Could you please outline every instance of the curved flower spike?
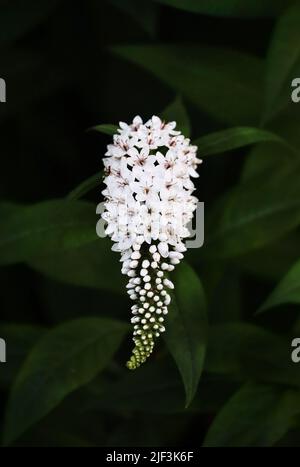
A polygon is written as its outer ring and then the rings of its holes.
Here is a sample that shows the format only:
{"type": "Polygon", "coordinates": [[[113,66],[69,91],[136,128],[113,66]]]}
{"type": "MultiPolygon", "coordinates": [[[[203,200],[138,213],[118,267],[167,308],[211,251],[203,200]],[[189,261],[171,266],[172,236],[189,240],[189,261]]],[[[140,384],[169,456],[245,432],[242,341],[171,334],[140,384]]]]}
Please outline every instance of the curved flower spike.
{"type": "Polygon", "coordinates": [[[121,253],[122,273],[129,277],[128,294],[134,303],[132,307],[133,340],[135,345],[130,359],[127,363],[128,369],[134,369],[141,365],[152,353],[155,341],[165,330],[164,324],[171,298],[168,292],[175,287],[167,276],[181,260],[186,249],[182,241],[190,235],[187,226],[193,216],[198,200],[192,194],[195,188],[190,178],[198,176],[196,169],[201,160],[196,157],[197,147],[190,144],[190,140],[184,137],[180,132],[175,130],[176,122],[165,123],[154,115],[145,125],[138,115],[131,125],[121,122],[119,131],[113,138],[113,144],[109,145],[104,162],[106,174],[104,182],[106,187],[103,193],[105,197],[105,211],[101,216],[107,223],[106,232],[114,243],[112,249],[121,253]]]}

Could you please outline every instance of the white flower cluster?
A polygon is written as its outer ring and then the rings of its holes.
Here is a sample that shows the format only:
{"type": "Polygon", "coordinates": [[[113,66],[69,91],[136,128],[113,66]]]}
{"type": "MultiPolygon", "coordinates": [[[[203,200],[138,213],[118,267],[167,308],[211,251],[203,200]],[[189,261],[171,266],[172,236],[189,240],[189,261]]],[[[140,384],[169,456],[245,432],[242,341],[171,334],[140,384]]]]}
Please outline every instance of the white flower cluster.
{"type": "Polygon", "coordinates": [[[106,233],[114,242],[112,249],[121,253],[122,272],[130,277],[127,287],[130,298],[136,302],[132,307],[132,322],[134,326],[133,338],[135,345],[131,358],[127,364],[128,368],[133,369],[143,363],[153,350],[155,338],[165,331],[164,317],[167,313],[171,298],[167,290],[175,286],[166,276],[181,260],[186,249],[182,241],[190,235],[187,225],[191,220],[198,201],[192,194],[195,188],[190,177],[198,177],[196,170],[198,164],[203,162],[196,157],[197,147],[190,144],[190,140],[184,137],[180,132],[175,130],[176,122],[166,123],[154,115],[145,125],[140,117],[135,117],[131,125],[121,122],[119,131],[113,138],[113,144],[109,144],[104,163],[106,174],[104,182],[106,187],[103,193],[106,199],[104,212],[101,217],[107,222],[106,233]]]}

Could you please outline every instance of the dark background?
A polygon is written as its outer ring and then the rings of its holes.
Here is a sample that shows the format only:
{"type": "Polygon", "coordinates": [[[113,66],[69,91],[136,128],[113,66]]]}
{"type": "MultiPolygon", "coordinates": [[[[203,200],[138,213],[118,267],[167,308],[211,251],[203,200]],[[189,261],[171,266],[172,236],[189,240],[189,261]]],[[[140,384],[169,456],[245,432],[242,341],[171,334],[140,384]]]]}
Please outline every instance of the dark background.
{"type": "MultiPolygon", "coordinates": [[[[90,0],[23,2],[11,0],[0,4],[0,76],[7,82],[7,103],[0,104],[0,149],[1,153],[0,192],[1,201],[28,204],[64,197],[81,182],[102,169],[101,161],[110,136],[86,130],[97,124],[130,121],[137,113],[146,119],[163,111],[176,97],[177,93],[150,73],[115,56],[109,49],[111,45],[177,43],[227,47],[265,59],[277,18],[224,18],[189,12],[158,4],[151,11],[152,21],[145,2],[140,2],[137,17],[133,18],[125,2],[90,0]]],[[[229,398],[248,377],[227,376],[219,372],[205,374],[192,409],[184,410],[183,391],[175,365],[162,344],[147,369],[131,374],[122,368],[131,345],[125,342],[104,375],[91,384],[89,398],[84,390],[75,392],[42,420],[15,441],[15,445],[54,446],[124,446],[151,445],[200,446],[216,414],[229,398]],[[122,390],[104,390],[111,381],[122,381],[122,390]],[[80,411],[87,404],[93,408],[80,411]]],[[[40,327],[44,329],[75,318],[87,316],[112,316],[129,321],[129,302],[123,296],[104,290],[67,284],[52,279],[21,263],[0,267],[0,337],[4,325],[31,325],[33,335],[40,327]]],[[[279,265],[272,265],[273,253],[264,248],[253,257],[226,263],[220,266],[205,260],[192,263],[203,281],[209,300],[209,320],[212,325],[224,322],[249,322],[288,337],[299,313],[296,305],[286,305],[282,311],[255,318],[254,312],[297,258],[299,242],[294,241],[297,245],[288,259],[286,252],[279,253],[283,259],[279,265]],[[217,273],[218,281],[212,279],[217,273]]],[[[239,182],[241,172],[251,149],[243,148],[210,159],[202,166],[197,195],[205,201],[207,213],[220,196],[239,182]]],[[[0,366],[4,381],[1,385],[0,406],[3,422],[7,399],[15,373],[31,346],[31,338],[24,337],[15,327],[16,347],[9,349],[7,368],[0,366]]],[[[231,126],[206,113],[183,96],[183,101],[192,122],[192,139],[231,126]]],[[[101,185],[84,196],[94,204],[101,201],[101,185]]],[[[287,445],[299,445],[300,437],[288,428],[287,445]]],[[[250,366],[260,368],[260,356],[258,352],[250,366]]],[[[253,440],[248,445],[265,444],[269,442],[253,440]]],[[[260,424],[258,411],[252,425],[260,424]]],[[[232,106],[236,102],[232,89],[232,106]]]]}

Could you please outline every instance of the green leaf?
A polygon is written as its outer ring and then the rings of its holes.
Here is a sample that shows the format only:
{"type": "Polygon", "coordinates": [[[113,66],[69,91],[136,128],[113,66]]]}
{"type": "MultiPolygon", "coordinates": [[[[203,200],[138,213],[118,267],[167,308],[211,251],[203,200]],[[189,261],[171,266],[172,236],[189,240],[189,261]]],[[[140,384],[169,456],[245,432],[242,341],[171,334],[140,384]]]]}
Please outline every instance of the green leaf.
{"type": "Polygon", "coordinates": [[[147,365],[142,366],[138,371],[133,372],[123,371],[118,378],[112,381],[103,381],[103,378],[98,378],[86,388],[88,395],[83,411],[106,410],[133,410],[145,412],[164,413],[181,412],[184,401],[184,394],[182,384],[176,368],[167,363],[159,361],[149,361],[147,365]]]}
{"type": "Polygon", "coordinates": [[[81,198],[88,193],[97,187],[100,187],[102,180],[102,179],[104,172],[100,171],[98,172],[82,182],[74,189],[68,194],[67,199],[75,201],[81,198]]]}
{"type": "Polygon", "coordinates": [[[275,241],[300,224],[300,187],[299,180],[300,170],[299,165],[279,167],[277,171],[268,174],[264,174],[239,185],[219,202],[208,221],[208,232],[204,248],[204,253],[212,257],[234,257],[252,251],[275,241]]]}
{"type": "Polygon", "coordinates": [[[1,214],[2,206],[0,204],[0,221],[1,225],[0,236],[0,264],[8,264],[26,261],[34,257],[74,248],[93,241],[97,239],[95,226],[97,217],[96,219],[95,207],[89,203],[76,201],[58,200],[50,200],[33,205],[23,206],[16,206],[10,209],[10,215],[7,214],[7,205],[3,208],[6,213],[4,221],[1,214]]]}
{"type": "Polygon", "coordinates": [[[13,214],[15,214],[15,213],[18,208],[19,210],[21,206],[19,205],[14,204],[16,203],[2,201],[0,204],[0,214],[1,212],[0,226],[3,222],[3,224],[8,221],[13,214]]]}
{"type": "Polygon", "coordinates": [[[261,0],[258,2],[251,0],[224,0],[221,2],[215,2],[211,0],[155,0],[160,3],[196,13],[215,16],[242,17],[271,17],[278,14],[287,6],[295,0],[261,0]]]}
{"type": "Polygon", "coordinates": [[[298,369],[291,359],[291,347],[289,339],[285,339],[262,328],[246,323],[227,323],[229,324],[211,326],[209,336],[208,349],[205,364],[205,370],[210,373],[228,375],[240,380],[246,380],[250,379],[265,383],[272,383],[296,387],[300,388],[300,377],[298,369]]]}
{"type": "Polygon", "coordinates": [[[4,435],[4,443],[9,444],[17,438],[32,425],[40,420],[59,404],[68,394],[91,381],[109,362],[118,348],[127,329],[127,325],[117,321],[97,318],[85,318],[66,323],[50,331],[34,348],[25,362],[17,378],[8,403],[4,435]]]}
{"type": "Polygon", "coordinates": [[[299,108],[296,104],[291,104],[273,120],[268,124],[268,128],[273,132],[283,138],[290,143],[293,147],[298,149],[298,156],[300,153],[300,132],[299,134],[300,116],[299,108]]]}
{"type": "Polygon", "coordinates": [[[1,366],[0,377],[0,387],[6,388],[11,384],[23,362],[31,349],[38,340],[42,337],[45,332],[44,328],[38,326],[13,324],[0,323],[0,336],[7,342],[7,364],[1,366]]]}
{"type": "Polygon", "coordinates": [[[221,153],[253,144],[264,142],[275,142],[289,148],[290,151],[296,152],[296,150],[290,147],[286,141],[270,131],[262,130],[258,128],[242,127],[237,127],[206,135],[199,138],[192,143],[198,146],[199,155],[202,157],[221,153]]]}
{"type": "Polygon", "coordinates": [[[112,136],[115,134],[117,134],[117,131],[119,127],[117,125],[109,124],[100,124],[89,129],[89,131],[95,131],[108,135],[112,136]]]}
{"type": "Polygon", "coordinates": [[[290,430],[289,431],[276,445],[275,447],[300,447],[299,441],[300,439],[300,434],[299,423],[298,421],[297,425],[290,430]]]}
{"type": "Polygon", "coordinates": [[[104,290],[108,290],[120,294],[125,292],[125,281],[121,273],[121,269],[118,254],[111,252],[111,239],[104,238],[78,248],[61,252],[58,254],[53,254],[32,259],[28,264],[33,268],[43,274],[61,282],[67,283],[72,285],[81,286],[104,290]]]}
{"type": "MultiPolygon", "coordinates": [[[[263,173],[267,174],[274,170],[292,162],[293,157],[287,157],[289,154],[282,145],[270,143],[267,145],[261,144],[253,148],[247,159],[243,169],[242,178],[244,180],[249,179],[263,173]]],[[[300,153],[300,134],[299,130],[300,122],[300,115],[297,104],[288,108],[269,124],[269,130],[285,140],[294,151],[296,149],[298,157],[300,153]]]]}
{"type": "Polygon", "coordinates": [[[18,39],[45,20],[55,8],[58,3],[58,0],[41,0],[37,2],[34,0],[28,0],[25,2],[22,0],[7,0],[1,5],[0,24],[0,42],[6,42],[18,39]]]}
{"type": "MultiPolygon", "coordinates": [[[[31,111],[35,105],[48,99],[55,94],[68,83],[68,73],[66,68],[59,67],[59,72],[55,73],[48,72],[51,66],[44,50],[28,47],[6,47],[3,43],[1,58],[1,76],[5,79],[7,86],[7,98],[6,103],[0,106],[0,123],[8,121],[12,118],[19,119],[21,107],[24,112],[30,112],[30,119],[23,119],[19,137],[25,138],[33,144],[31,129],[36,128],[35,144],[39,145],[47,139],[48,143],[42,150],[45,158],[50,154],[54,157],[52,151],[57,150],[61,158],[61,152],[68,151],[74,148],[74,143],[65,132],[57,130],[57,139],[50,138],[53,133],[53,126],[38,126],[41,120],[37,113],[31,111]]],[[[29,174],[33,176],[31,168],[39,166],[38,161],[28,157],[20,168],[20,172],[25,166],[28,171],[26,181],[22,179],[21,173],[16,171],[11,161],[12,178],[14,179],[14,187],[21,183],[20,188],[27,185],[29,174]]],[[[16,149],[15,145],[16,141],[11,141],[11,145],[7,147],[7,160],[16,149]]],[[[8,135],[3,135],[2,144],[4,149],[6,140],[8,135]]],[[[7,22],[7,26],[12,30],[14,29],[12,23],[7,22]]],[[[12,185],[9,178],[4,184],[12,185]]],[[[24,7],[28,8],[26,2],[21,1],[24,7]]],[[[2,13],[0,9],[0,23],[2,23],[2,13]]],[[[6,0],[12,5],[13,1],[6,0]]],[[[11,172],[7,172],[7,179],[11,172]]],[[[0,186],[3,187],[3,181],[0,186]]]]}
{"type": "Polygon", "coordinates": [[[281,281],[275,289],[261,307],[258,311],[259,312],[265,311],[271,308],[285,303],[300,304],[300,261],[298,261],[290,270],[287,274],[281,281]]]}
{"type": "Polygon", "coordinates": [[[109,0],[109,2],[129,15],[136,23],[140,25],[142,29],[148,33],[150,37],[154,37],[156,32],[157,24],[157,10],[156,5],[152,2],[148,0],[109,0]]]}
{"type": "Polygon", "coordinates": [[[284,107],[291,103],[291,97],[292,89],[291,84],[293,79],[298,77],[300,72],[300,30],[299,26],[300,22],[300,5],[297,1],[279,20],[275,29],[269,52],[267,62],[266,93],[266,108],[265,119],[272,117],[284,107]]]}
{"type": "Polygon", "coordinates": [[[204,443],[204,447],[267,447],[272,446],[284,436],[293,425],[295,417],[300,414],[300,397],[298,391],[290,390],[284,390],[272,386],[249,383],[241,387],[241,389],[232,397],[218,414],[209,430],[204,443]]]}
{"type": "Polygon", "coordinates": [[[175,287],[167,323],[167,331],[165,336],[166,344],[176,363],[183,379],[186,395],[186,407],[190,404],[196,392],[203,368],[206,349],[206,338],[207,326],[206,307],[204,293],[202,285],[198,277],[190,266],[185,263],[181,263],[176,269],[173,279],[175,287]]]}
{"type": "Polygon", "coordinates": [[[190,137],[191,133],[191,125],[189,117],[186,108],[183,103],[181,97],[177,97],[177,99],[175,100],[162,112],[161,117],[164,120],[168,122],[172,121],[176,121],[177,124],[176,129],[182,132],[185,137],[190,137]]]}
{"type": "MultiPolygon", "coordinates": [[[[252,149],[246,161],[242,174],[242,179],[245,180],[249,179],[263,173],[267,174],[276,169],[280,169],[284,165],[289,164],[294,161],[292,157],[287,157],[289,154],[282,145],[270,143],[267,145],[261,144],[252,149]]],[[[299,134],[300,117],[297,105],[288,108],[269,124],[269,130],[288,142],[288,143],[293,149],[297,151],[297,157],[300,153],[300,132],[299,134]]]]}
{"type": "Polygon", "coordinates": [[[253,56],[234,51],[218,48],[200,46],[148,45],[132,45],[130,46],[114,46],[110,50],[118,56],[144,68],[152,73],[158,78],[187,98],[195,105],[217,118],[231,124],[253,124],[258,123],[261,111],[263,66],[261,60],[253,56]]]}
{"type": "MultiPolygon", "coordinates": [[[[191,129],[190,126],[190,121],[185,107],[180,97],[179,97],[171,103],[162,113],[161,117],[167,121],[171,121],[175,120],[177,124],[177,128],[187,137],[189,137],[191,129]]],[[[74,189],[68,194],[67,199],[72,200],[77,200],[81,198],[95,188],[100,185],[101,181],[101,177],[103,176],[103,171],[93,175],[89,178],[85,180],[74,189]]],[[[102,124],[104,125],[99,125],[92,128],[90,130],[98,131],[106,134],[113,135],[117,133],[118,126],[110,125],[102,124]]]]}

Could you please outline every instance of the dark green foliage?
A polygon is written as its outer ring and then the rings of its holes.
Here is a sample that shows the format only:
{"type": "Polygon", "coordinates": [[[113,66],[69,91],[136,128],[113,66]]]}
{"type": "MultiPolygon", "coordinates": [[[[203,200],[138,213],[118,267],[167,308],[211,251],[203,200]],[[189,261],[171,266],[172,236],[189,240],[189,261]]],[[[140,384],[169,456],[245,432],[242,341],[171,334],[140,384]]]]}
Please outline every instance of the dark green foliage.
{"type": "Polygon", "coordinates": [[[290,4],[292,4],[293,0],[261,0],[259,3],[251,0],[225,0],[221,2],[215,2],[211,0],[156,0],[162,3],[173,7],[178,8],[196,13],[199,13],[216,16],[249,17],[272,16],[277,14],[282,11],[290,4]]]}

